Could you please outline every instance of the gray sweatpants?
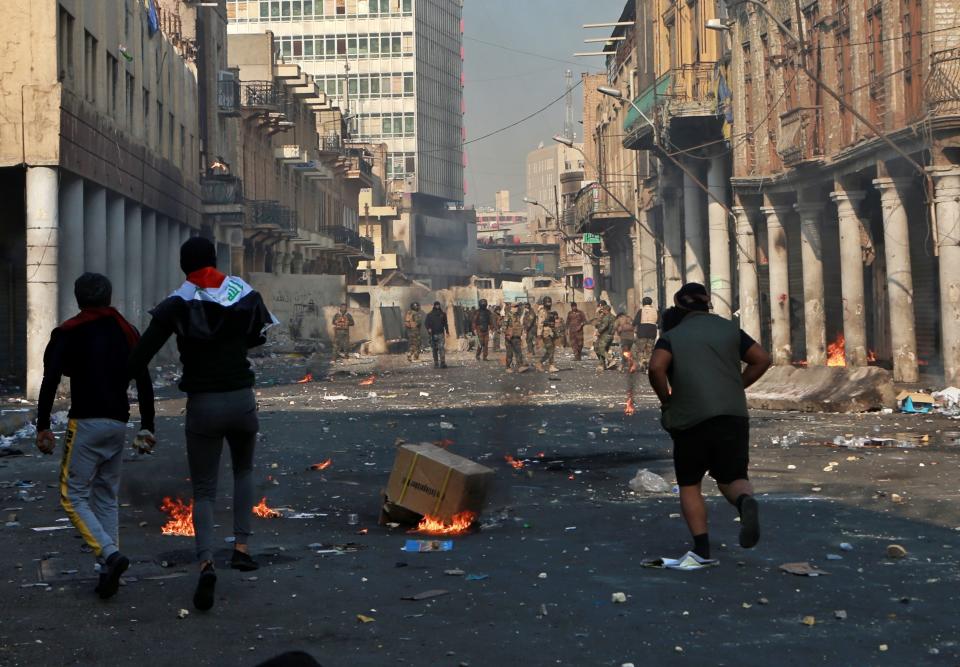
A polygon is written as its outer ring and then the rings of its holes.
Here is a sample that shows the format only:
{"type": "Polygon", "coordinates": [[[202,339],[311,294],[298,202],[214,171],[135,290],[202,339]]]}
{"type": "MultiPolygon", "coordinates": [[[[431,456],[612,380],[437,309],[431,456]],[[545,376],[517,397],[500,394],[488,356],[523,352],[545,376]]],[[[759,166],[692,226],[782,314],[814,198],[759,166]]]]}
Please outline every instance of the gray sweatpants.
{"type": "Polygon", "coordinates": [[[197,556],[200,561],[213,561],[214,531],[214,505],[216,500],[220,458],[225,438],[230,450],[234,483],[233,504],[235,544],[246,544],[251,531],[252,509],[255,504],[252,472],[254,448],[259,426],[255,394],[252,388],[228,392],[192,394],[188,396],[186,411],[186,432],[187,452],[194,497],[194,512],[193,517],[197,556]]]}
{"type": "Polygon", "coordinates": [[[68,423],[60,473],[60,497],[62,507],[87,544],[92,548],[98,561],[102,563],[119,549],[118,493],[120,480],[122,455],[126,433],[126,424],[116,420],[102,418],[98,419],[72,419],[68,423]]]}

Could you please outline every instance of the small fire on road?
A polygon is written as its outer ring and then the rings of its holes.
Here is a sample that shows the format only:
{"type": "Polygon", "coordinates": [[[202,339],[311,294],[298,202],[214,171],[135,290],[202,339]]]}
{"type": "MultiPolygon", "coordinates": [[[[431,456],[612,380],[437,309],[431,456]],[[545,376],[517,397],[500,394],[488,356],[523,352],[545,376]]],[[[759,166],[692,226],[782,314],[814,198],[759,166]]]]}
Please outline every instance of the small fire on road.
{"type": "Polygon", "coordinates": [[[514,457],[510,455],[505,455],[504,460],[511,466],[515,469],[522,469],[526,464],[522,461],[518,460],[514,457]]]}
{"type": "Polygon", "coordinates": [[[332,460],[333,459],[329,458],[319,463],[312,464],[310,467],[311,470],[318,471],[324,470],[332,466],[332,460]]]}
{"type": "Polygon", "coordinates": [[[625,406],[624,411],[625,416],[633,416],[636,411],[634,400],[633,392],[631,389],[628,393],[627,401],[625,406]]]}
{"type": "Polygon", "coordinates": [[[162,526],[161,531],[163,535],[182,536],[194,536],[195,534],[193,523],[193,511],[194,503],[192,499],[188,503],[184,503],[180,498],[174,500],[169,497],[164,497],[159,508],[170,517],[166,524],[162,526]]]}
{"type": "Polygon", "coordinates": [[[257,516],[263,518],[277,518],[281,516],[280,512],[268,507],[266,503],[266,497],[263,497],[258,505],[253,507],[253,513],[257,516]]]}
{"type": "Polygon", "coordinates": [[[297,384],[304,384],[313,382],[314,378],[312,374],[313,373],[307,373],[303,378],[297,381],[297,384]]]}
{"type": "Polygon", "coordinates": [[[477,517],[474,512],[464,511],[453,516],[448,523],[439,518],[428,515],[424,516],[416,528],[408,532],[430,535],[462,535],[469,532],[477,517]]]}
{"type": "Polygon", "coordinates": [[[359,382],[359,386],[369,386],[373,385],[376,381],[377,377],[374,373],[365,379],[359,382]]]}

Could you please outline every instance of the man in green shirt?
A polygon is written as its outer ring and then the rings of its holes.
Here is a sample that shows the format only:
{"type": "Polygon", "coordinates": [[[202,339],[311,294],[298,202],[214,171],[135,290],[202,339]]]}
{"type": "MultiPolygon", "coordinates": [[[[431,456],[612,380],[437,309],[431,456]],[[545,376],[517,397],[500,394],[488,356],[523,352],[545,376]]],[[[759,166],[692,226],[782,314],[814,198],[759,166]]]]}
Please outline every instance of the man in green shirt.
{"type": "Polygon", "coordinates": [[[680,492],[681,509],[694,540],[694,552],[702,558],[710,558],[706,507],[701,488],[703,476],[709,472],[727,500],[737,507],[741,518],[740,545],[746,549],[755,546],[759,539],[758,505],[747,472],[749,457],[749,422],[745,389],[758,380],[771,365],[769,354],[733,322],[710,313],[710,300],[705,286],[688,282],[673,296],[677,312],[683,318],[668,330],[668,318],[664,317],[664,332],[655,347],[649,366],[650,383],[661,402],[662,422],[674,441],[674,464],[680,492]]]}

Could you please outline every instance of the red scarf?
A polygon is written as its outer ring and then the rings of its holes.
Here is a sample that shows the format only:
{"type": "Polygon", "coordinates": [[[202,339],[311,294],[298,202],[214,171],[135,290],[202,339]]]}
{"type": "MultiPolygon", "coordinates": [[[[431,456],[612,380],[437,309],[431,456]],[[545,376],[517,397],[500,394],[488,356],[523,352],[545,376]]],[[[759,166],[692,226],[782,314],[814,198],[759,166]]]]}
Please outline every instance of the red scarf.
{"type": "Polygon", "coordinates": [[[64,331],[68,331],[81,325],[95,321],[104,318],[113,318],[120,327],[131,349],[135,347],[140,338],[138,333],[134,327],[113,307],[107,306],[105,307],[90,307],[82,308],[79,314],[61,324],[59,330],[64,331]]]}
{"type": "Polygon", "coordinates": [[[215,288],[220,287],[226,278],[226,276],[213,267],[208,266],[197,270],[187,275],[187,281],[202,289],[215,288]]]}

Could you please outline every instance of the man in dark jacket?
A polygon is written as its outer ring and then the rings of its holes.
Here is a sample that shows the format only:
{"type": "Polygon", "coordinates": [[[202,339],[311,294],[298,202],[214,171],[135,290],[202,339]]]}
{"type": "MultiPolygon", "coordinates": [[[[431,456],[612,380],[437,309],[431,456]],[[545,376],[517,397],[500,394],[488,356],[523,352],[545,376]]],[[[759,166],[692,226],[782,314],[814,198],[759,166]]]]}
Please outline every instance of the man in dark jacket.
{"type": "Polygon", "coordinates": [[[278,322],[267,309],[259,293],[238,277],[227,276],[217,271],[215,247],[209,240],[195,236],[181,246],[180,264],[187,278],[181,287],[151,311],[152,319],[130,361],[131,372],[141,372],[172,334],[176,335],[183,371],[179,387],[187,394],[186,415],[186,444],[194,501],[193,519],[201,573],[194,598],[194,607],[206,611],[213,606],[216,581],[213,558],[214,542],[214,506],[222,445],[225,438],[230,449],[234,482],[233,510],[235,539],[231,567],[243,571],[255,570],[259,565],[248,555],[247,541],[251,531],[251,511],[254,505],[253,456],[258,429],[257,406],[254,390],[255,376],[247,357],[248,349],[264,344],[266,330],[278,322]]]}
{"type": "Polygon", "coordinates": [[[445,361],[445,338],[449,331],[446,315],[443,310],[440,302],[435,302],[431,311],[425,318],[425,327],[428,333],[432,350],[435,368],[447,368],[445,361]]]}
{"type": "MultiPolygon", "coordinates": [[[[76,280],[74,292],[81,312],[53,331],[44,356],[44,374],[39,397],[37,420],[37,447],[45,454],[52,454],[56,444],[50,425],[52,407],[62,375],[70,377],[71,403],[60,473],[60,503],[100,564],[100,581],[96,591],[103,600],[117,593],[121,575],[129,566],[129,560],[119,550],[118,496],[122,457],[130,408],[127,392],[129,382],[126,360],[139,339],[139,333],[111,306],[112,286],[106,276],[86,272],[76,280]]],[[[140,406],[141,430],[134,444],[143,452],[154,446],[154,397],[150,376],[145,366],[135,375],[140,406]]]]}
{"type": "Polygon", "coordinates": [[[649,367],[649,379],[661,403],[663,425],[674,441],[674,465],[680,492],[681,509],[694,541],[694,552],[702,558],[710,558],[706,508],[701,489],[703,476],[708,473],[715,479],[722,494],[741,513],[740,545],[745,548],[754,547],[759,539],[758,505],[748,478],[749,448],[749,421],[745,389],[761,377],[770,365],[770,357],[765,350],[730,320],[709,313],[710,301],[705,286],[691,282],[681,288],[674,297],[676,308],[664,314],[664,332],[656,345],[649,367]]]}

